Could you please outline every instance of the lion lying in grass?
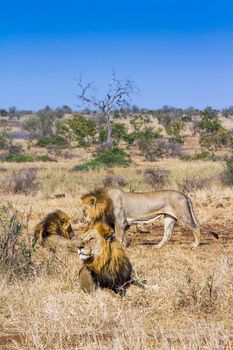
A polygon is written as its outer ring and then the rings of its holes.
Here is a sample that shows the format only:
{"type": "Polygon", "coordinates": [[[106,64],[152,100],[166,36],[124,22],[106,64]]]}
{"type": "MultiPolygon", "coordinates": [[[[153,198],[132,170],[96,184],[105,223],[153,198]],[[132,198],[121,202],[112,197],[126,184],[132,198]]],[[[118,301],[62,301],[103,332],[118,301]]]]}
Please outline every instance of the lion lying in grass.
{"type": "Polygon", "coordinates": [[[80,257],[84,264],[79,273],[79,279],[82,290],[89,293],[95,290],[99,287],[109,289],[120,295],[125,295],[126,289],[131,285],[135,285],[144,288],[143,284],[135,279],[132,278],[132,266],[121,244],[117,242],[113,234],[113,230],[108,225],[101,223],[97,223],[91,227],[84,233],[80,234],[77,240],[78,250],[79,257],[80,257]]]}
{"type": "Polygon", "coordinates": [[[81,199],[84,206],[84,215],[90,221],[95,222],[104,221],[114,229],[118,240],[125,243],[125,231],[130,225],[139,223],[148,222],[155,220],[162,216],[164,217],[164,233],[163,238],[157,246],[159,249],[170,239],[175,223],[179,220],[189,227],[193,232],[195,239],[194,247],[198,246],[200,242],[200,235],[201,231],[212,234],[217,239],[219,234],[211,230],[202,227],[197,221],[194,215],[191,199],[183,193],[176,191],[164,191],[137,193],[124,192],[119,189],[100,189],[84,195],[81,199]]]}
{"type": "Polygon", "coordinates": [[[39,244],[51,250],[56,251],[58,248],[71,250],[75,250],[76,246],[74,241],[71,241],[71,239],[74,235],[73,229],[71,225],[69,216],[65,212],[58,210],[47,215],[41,222],[36,225],[34,233],[34,244],[38,243],[39,244]]]}

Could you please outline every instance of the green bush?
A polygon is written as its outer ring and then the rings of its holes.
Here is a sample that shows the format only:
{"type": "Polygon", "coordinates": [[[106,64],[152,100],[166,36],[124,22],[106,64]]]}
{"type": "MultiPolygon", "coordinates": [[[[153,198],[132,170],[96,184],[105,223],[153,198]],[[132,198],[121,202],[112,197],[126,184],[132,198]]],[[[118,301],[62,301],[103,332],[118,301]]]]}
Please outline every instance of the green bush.
{"type": "Polygon", "coordinates": [[[193,155],[187,154],[183,154],[181,157],[181,159],[186,161],[205,160],[216,161],[223,160],[222,157],[217,155],[213,152],[205,151],[200,151],[202,152],[198,152],[193,155]]]}
{"type": "Polygon", "coordinates": [[[131,160],[129,156],[122,150],[117,147],[113,148],[111,148],[102,150],[95,155],[94,159],[88,162],[78,165],[73,168],[73,170],[78,171],[84,171],[103,168],[106,168],[114,166],[129,166],[131,162],[131,160]]]}
{"type": "Polygon", "coordinates": [[[69,144],[60,136],[55,135],[53,136],[48,136],[42,137],[38,140],[37,145],[37,146],[42,147],[49,147],[54,146],[60,148],[66,147],[69,144]]]}
{"type": "Polygon", "coordinates": [[[6,149],[10,147],[11,143],[11,138],[8,133],[4,130],[0,132],[0,149],[6,149]]]}
{"type": "Polygon", "coordinates": [[[226,170],[224,175],[224,179],[226,183],[231,184],[233,184],[233,154],[232,152],[231,156],[226,159],[226,170]]]}
{"type": "Polygon", "coordinates": [[[10,162],[15,162],[19,163],[28,162],[32,162],[39,161],[48,162],[57,161],[47,156],[49,155],[29,155],[21,153],[16,153],[18,154],[9,154],[4,157],[3,161],[10,162]]]}
{"type": "Polygon", "coordinates": [[[14,275],[19,275],[28,273],[33,272],[32,256],[35,250],[34,250],[32,245],[27,238],[23,236],[23,232],[26,227],[22,220],[19,216],[18,211],[9,203],[0,207],[0,268],[1,272],[6,271],[10,272],[14,275]]]}
{"type": "Polygon", "coordinates": [[[212,158],[212,154],[210,152],[206,151],[201,151],[203,152],[196,153],[193,157],[194,160],[211,159],[212,158]]]}
{"type": "Polygon", "coordinates": [[[74,140],[78,141],[78,146],[81,147],[85,147],[91,144],[95,141],[96,129],[96,124],[95,120],[86,118],[85,117],[78,113],[73,113],[72,118],[68,119],[64,122],[62,126],[64,130],[67,129],[66,133],[71,133],[74,140]]]}
{"type": "Polygon", "coordinates": [[[172,140],[178,143],[184,144],[184,136],[181,135],[182,130],[183,132],[184,126],[185,126],[183,121],[179,120],[179,121],[172,122],[170,125],[165,128],[168,135],[171,136],[172,140]]]}

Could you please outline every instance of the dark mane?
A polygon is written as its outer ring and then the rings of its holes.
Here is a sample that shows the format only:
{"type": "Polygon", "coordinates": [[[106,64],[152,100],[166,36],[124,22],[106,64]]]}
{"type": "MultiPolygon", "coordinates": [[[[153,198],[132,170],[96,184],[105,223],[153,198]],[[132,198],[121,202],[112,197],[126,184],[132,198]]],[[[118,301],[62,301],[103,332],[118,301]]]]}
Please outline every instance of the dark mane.
{"type": "Polygon", "coordinates": [[[111,228],[114,228],[114,224],[115,220],[114,219],[113,208],[113,204],[111,199],[106,189],[104,188],[98,188],[88,193],[83,195],[80,200],[87,200],[92,197],[96,198],[96,213],[97,213],[95,218],[94,223],[100,222],[104,222],[108,224],[111,228]]]}
{"type": "Polygon", "coordinates": [[[92,196],[97,198],[95,199],[99,200],[97,201],[102,200],[107,198],[105,197],[109,197],[106,189],[104,188],[96,188],[96,189],[85,194],[81,197],[81,200],[85,200],[87,198],[92,196]]]}

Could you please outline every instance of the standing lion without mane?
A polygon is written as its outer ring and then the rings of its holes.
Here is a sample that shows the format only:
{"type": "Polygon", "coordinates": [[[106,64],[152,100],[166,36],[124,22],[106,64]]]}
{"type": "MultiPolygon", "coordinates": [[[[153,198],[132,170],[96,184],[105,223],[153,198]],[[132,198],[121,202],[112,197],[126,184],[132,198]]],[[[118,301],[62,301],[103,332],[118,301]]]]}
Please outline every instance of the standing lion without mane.
{"type": "Polygon", "coordinates": [[[218,239],[218,235],[216,232],[203,227],[197,222],[193,211],[191,199],[181,192],[169,190],[137,193],[124,192],[119,189],[99,189],[82,196],[81,200],[84,206],[84,215],[89,221],[96,222],[104,221],[115,230],[116,238],[125,244],[125,230],[131,225],[155,220],[162,216],[164,217],[164,232],[162,240],[156,247],[161,248],[170,238],[175,224],[178,220],[182,222],[192,230],[195,238],[194,247],[198,246],[200,242],[200,237],[201,231],[211,234],[218,239]]]}
{"type": "Polygon", "coordinates": [[[136,285],[143,288],[143,286],[139,285],[136,281],[132,279],[132,266],[121,244],[115,240],[113,231],[108,225],[99,222],[89,228],[83,233],[79,235],[77,239],[78,253],[84,265],[79,272],[79,279],[82,290],[89,293],[95,290],[99,287],[109,289],[121,295],[125,295],[126,289],[132,284],[136,285]]]}
{"type": "Polygon", "coordinates": [[[52,250],[56,250],[58,247],[63,248],[67,248],[72,250],[74,243],[71,239],[74,235],[73,229],[71,225],[69,216],[64,212],[60,210],[57,210],[48,214],[41,222],[36,225],[34,233],[34,243],[37,243],[43,246],[52,250]]]}

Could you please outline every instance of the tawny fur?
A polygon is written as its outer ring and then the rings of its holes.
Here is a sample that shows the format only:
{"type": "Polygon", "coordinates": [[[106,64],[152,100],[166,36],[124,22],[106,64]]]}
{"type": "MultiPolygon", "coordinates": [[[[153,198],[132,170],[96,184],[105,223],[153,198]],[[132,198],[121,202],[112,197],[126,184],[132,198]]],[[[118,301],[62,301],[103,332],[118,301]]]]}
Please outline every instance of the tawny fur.
{"type": "Polygon", "coordinates": [[[65,212],[58,210],[47,215],[41,222],[36,225],[34,233],[34,242],[47,247],[51,248],[52,245],[55,249],[57,245],[64,246],[69,245],[70,241],[74,234],[74,232],[71,225],[69,216],[65,212]]]}
{"type": "Polygon", "coordinates": [[[83,261],[84,265],[80,271],[79,275],[81,288],[86,292],[90,292],[94,290],[98,287],[110,289],[119,294],[124,294],[126,288],[130,285],[132,272],[132,266],[121,244],[114,239],[112,230],[107,224],[97,223],[91,227],[89,227],[87,231],[79,236],[78,241],[78,250],[80,255],[85,254],[90,255],[89,259],[83,261]]]}
{"type": "Polygon", "coordinates": [[[193,211],[191,199],[183,193],[176,191],[164,191],[135,193],[124,192],[119,189],[98,189],[81,197],[85,209],[85,213],[93,223],[104,221],[115,230],[116,238],[124,243],[125,229],[133,224],[148,222],[155,220],[161,216],[165,217],[164,235],[163,239],[158,246],[159,248],[169,240],[171,233],[176,221],[180,221],[192,229],[195,239],[194,246],[198,246],[200,242],[200,231],[212,234],[217,239],[218,235],[215,231],[204,228],[197,221],[193,211]]]}

